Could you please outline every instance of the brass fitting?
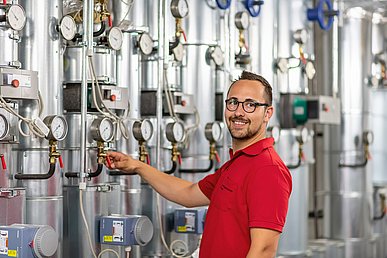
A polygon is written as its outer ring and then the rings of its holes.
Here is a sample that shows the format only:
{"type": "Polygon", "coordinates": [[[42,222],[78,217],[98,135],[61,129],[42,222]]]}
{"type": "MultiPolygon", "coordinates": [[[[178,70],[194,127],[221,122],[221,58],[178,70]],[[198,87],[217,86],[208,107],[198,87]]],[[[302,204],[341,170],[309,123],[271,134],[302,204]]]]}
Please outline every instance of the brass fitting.
{"type": "Polygon", "coordinates": [[[104,142],[100,141],[98,141],[97,144],[97,164],[104,164],[105,160],[107,156],[106,151],[105,153],[105,149],[104,142]]]}
{"type": "Polygon", "coordinates": [[[239,30],[239,44],[238,44],[241,49],[244,47],[245,47],[245,41],[244,32],[243,30],[239,30]]]}
{"type": "Polygon", "coordinates": [[[57,141],[53,140],[50,140],[49,143],[49,162],[50,164],[54,164],[56,163],[56,159],[60,157],[60,153],[57,150],[57,141]]]}
{"type": "Polygon", "coordinates": [[[147,153],[145,142],[138,142],[140,143],[139,146],[139,160],[142,162],[147,163],[148,155],[148,151],[147,153]]]}
{"type": "Polygon", "coordinates": [[[172,156],[171,157],[172,161],[177,162],[179,162],[179,158],[181,154],[178,150],[177,145],[176,143],[172,143],[172,154],[171,152],[172,156]]]}
{"type": "Polygon", "coordinates": [[[183,32],[182,25],[182,19],[178,18],[176,18],[175,21],[176,24],[175,31],[176,38],[180,38],[181,36],[182,30],[183,32]]]}
{"type": "Polygon", "coordinates": [[[215,145],[215,143],[211,143],[210,146],[209,160],[214,160],[216,157],[217,153],[215,145]]]}

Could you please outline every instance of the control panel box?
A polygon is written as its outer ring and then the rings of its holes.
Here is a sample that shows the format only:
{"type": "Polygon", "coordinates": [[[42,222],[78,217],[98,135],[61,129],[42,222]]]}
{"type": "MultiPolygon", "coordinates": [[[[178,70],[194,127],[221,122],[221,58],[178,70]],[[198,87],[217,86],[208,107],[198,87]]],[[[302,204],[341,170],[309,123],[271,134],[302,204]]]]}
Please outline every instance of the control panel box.
{"type": "Polygon", "coordinates": [[[0,94],[3,98],[8,99],[38,99],[38,72],[34,71],[25,70],[12,68],[0,68],[0,94]]]}
{"type": "Polygon", "coordinates": [[[55,254],[58,244],[58,236],[54,230],[49,226],[32,225],[16,224],[9,226],[0,226],[0,258],[18,257],[19,258],[37,258],[50,257],[55,254]]]}
{"type": "Polygon", "coordinates": [[[203,233],[205,217],[206,213],[206,209],[188,209],[182,208],[180,209],[176,209],[174,213],[174,224],[175,232],[180,233],[184,233],[201,234],[203,233]]]}
{"type": "Polygon", "coordinates": [[[328,96],[307,96],[307,104],[308,122],[312,123],[327,124],[334,124],[338,125],[341,121],[341,107],[339,98],[335,98],[328,96]]]}
{"type": "Polygon", "coordinates": [[[100,234],[99,235],[101,244],[117,245],[122,246],[140,245],[143,246],[147,244],[151,240],[153,236],[153,225],[149,218],[145,216],[129,215],[113,215],[109,216],[104,216],[100,218],[99,229],[100,234]]]}

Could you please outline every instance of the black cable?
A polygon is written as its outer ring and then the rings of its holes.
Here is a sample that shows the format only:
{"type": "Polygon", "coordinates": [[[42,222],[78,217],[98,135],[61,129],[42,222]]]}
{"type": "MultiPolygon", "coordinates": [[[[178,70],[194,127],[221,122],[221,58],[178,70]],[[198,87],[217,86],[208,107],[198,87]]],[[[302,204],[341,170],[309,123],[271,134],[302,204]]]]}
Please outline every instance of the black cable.
{"type": "Polygon", "coordinates": [[[288,169],[295,169],[299,167],[300,167],[302,162],[301,163],[301,158],[299,155],[297,164],[286,165],[288,169]]]}
{"type": "Polygon", "coordinates": [[[102,171],[103,167],[103,164],[102,163],[98,163],[97,166],[97,167],[96,171],[89,173],[88,176],[90,178],[96,177],[100,175],[102,171]]]}
{"type": "MultiPolygon", "coordinates": [[[[99,30],[94,32],[93,33],[93,37],[97,37],[101,35],[105,32],[106,26],[105,27],[105,22],[101,22],[101,26],[99,30]]],[[[81,38],[84,36],[78,33],[75,35],[73,40],[80,38],[81,38]]]]}
{"type": "Polygon", "coordinates": [[[175,172],[177,167],[177,162],[176,161],[172,161],[172,165],[171,169],[167,171],[162,171],[167,174],[171,174],[175,172]]]}
{"type": "Polygon", "coordinates": [[[52,177],[55,171],[55,169],[56,163],[50,163],[50,165],[48,173],[44,174],[15,174],[14,178],[16,179],[23,180],[41,180],[48,179],[52,177]]]}
{"type": "Polygon", "coordinates": [[[208,168],[206,169],[183,169],[179,168],[179,172],[182,173],[202,173],[209,172],[214,166],[214,161],[212,160],[210,160],[210,163],[208,168]]]}

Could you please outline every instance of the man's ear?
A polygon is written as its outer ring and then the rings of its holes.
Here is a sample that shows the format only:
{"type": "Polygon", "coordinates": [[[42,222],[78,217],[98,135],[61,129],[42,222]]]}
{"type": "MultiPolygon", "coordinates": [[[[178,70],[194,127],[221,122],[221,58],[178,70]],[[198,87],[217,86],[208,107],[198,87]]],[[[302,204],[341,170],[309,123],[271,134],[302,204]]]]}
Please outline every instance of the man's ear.
{"type": "Polygon", "coordinates": [[[274,110],[273,106],[270,106],[266,108],[264,116],[264,122],[268,123],[274,112],[274,110]]]}

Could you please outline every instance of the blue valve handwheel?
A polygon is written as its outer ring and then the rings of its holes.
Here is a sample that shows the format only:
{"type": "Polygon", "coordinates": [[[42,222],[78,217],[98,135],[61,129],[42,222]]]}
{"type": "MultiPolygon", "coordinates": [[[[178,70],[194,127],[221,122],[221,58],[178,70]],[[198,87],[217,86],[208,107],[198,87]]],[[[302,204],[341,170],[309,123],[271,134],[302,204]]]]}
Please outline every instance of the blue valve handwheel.
{"type": "Polygon", "coordinates": [[[316,21],[317,20],[321,29],[325,30],[329,30],[330,29],[332,25],[334,20],[333,15],[326,16],[325,12],[334,12],[330,0],[320,0],[316,8],[307,10],[307,16],[308,20],[312,21],[316,21]],[[323,8],[327,7],[326,8],[326,9],[323,8]]]}
{"type": "Polygon", "coordinates": [[[216,0],[217,6],[221,9],[225,10],[229,8],[231,4],[231,0],[216,0]]]}
{"type": "Polygon", "coordinates": [[[244,5],[245,3],[245,7],[249,13],[252,17],[257,17],[260,13],[261,9],[261,5],[265,2],[264,1],[250,0],[245,0],[244,5]],[[257,6],[258,6],[258,8],[254,7],[257,6]]]}

